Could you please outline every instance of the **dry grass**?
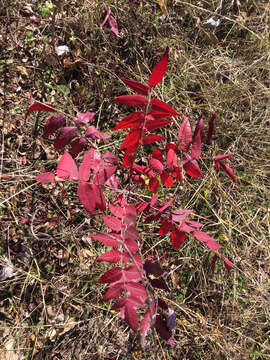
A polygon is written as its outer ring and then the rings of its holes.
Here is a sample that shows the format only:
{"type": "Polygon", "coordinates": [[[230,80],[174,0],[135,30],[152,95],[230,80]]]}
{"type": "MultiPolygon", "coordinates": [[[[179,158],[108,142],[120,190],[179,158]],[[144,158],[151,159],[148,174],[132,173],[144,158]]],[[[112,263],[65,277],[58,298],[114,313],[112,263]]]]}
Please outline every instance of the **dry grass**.
{"type": "MultiPolygon", "coordinates": [[[[122,37],[118,39],[105,27],[102,31],[98,28],[106,13],[104,2],[87,0],[63,2],[54,10],[49,8],[48,2],[32,0],[28,2],[15,1],[0,7],[0,41],[1,52],[0,75],[2,87],[0,95],[2,136],[0,197],[1,241],[1,265],[13,275],[0,282],[0,307],[1,359],[166,359],[265,360],[270,358],[269,328],[270,304],[270,234],[269,211],[270,207],[269,124],[270,71],[269,34],[270,12],[268,1],[241,1],[225,11],[220,25],[215,30],[202,28],[202,23],[214,13],[220,1],[168,1],[168,17],[163,18],[156,1],[106,1],[117,20],[122,37]],[[101,300],[103,289],[96,282],[104,268],[93,263],[101,248],[87,239],[87,235],[101,227],[100,218],[86,216],[70,186],[69,196],[63,199],[60,185],[41,186],[34,179],[38,173],[55,169],[58,156],[52,150],[52,144],[43,141],[40,137],[44,116],[30,116],[25,123],[24,116],[30,93],[38,100],[50,103],[71,116],[77,111],[96,111],[97,126],[109,132],[122,110],[112,103],[112,98],[127,92],[118,78],[122,76],[144,81],[166,45],[171,48],[168,74],[156,93],[180,112],[190,117],[193,125],[201,114],[207,121],[214,111],[218,117],[214,146],[206,149],[202,166],[205,176],[201,182],[187,181],[176,190],[180,206],[195,209],[206,230],[224,246],[226,254],[235,264],[229,275],[220,263],[212,276],[209,269],[209,253],[192,239],[178,253],[167,245],[167,240],[159,238],[153,243],[154,228],[141,227],[145,240],[145,251],[154,250],[161,256],[165,248],[169,251],[162,265],[169,272],[167,279],[173,291],[166,297],[177,315],[175,335],[177,345],[174,350],[158,340],[158,348],[154,350],[151,344],[136,357],[135,351],[140,348],[139,340],[101,300]],[[230,162],[239,180],[239,186],[234,186],[225,175],[216,173],[208,160],[212,155],[225,151],[237,154],[230,162]],[[55,55],[54,41],[70,46],[70,53],[62,57],[55,55]],[[38,24],[28,19],[34,13],[39,19],[38,24]],[[91,65],[86,59],[92,55],[91,65]]],[[[119,131],[103,148],[118,150],[122,135],[119,131]]],[[[175,139],[176,127],[165,130],[168,139],[175,139]]],[[[171,196],[167,190],[163,196],[171,196]]]]}

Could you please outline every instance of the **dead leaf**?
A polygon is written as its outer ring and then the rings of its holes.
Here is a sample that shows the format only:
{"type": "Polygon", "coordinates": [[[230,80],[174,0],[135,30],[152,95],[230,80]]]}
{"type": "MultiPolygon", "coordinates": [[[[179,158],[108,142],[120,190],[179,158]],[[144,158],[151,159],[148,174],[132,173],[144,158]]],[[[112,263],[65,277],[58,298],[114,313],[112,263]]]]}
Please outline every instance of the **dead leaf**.
{"type": "Polygon", "coordinates": [[[29,77],[29,75],[27,69],[23,66],[16,66],[16,69],[23,75],[27,77],[29,77]]]}
{"type": "Polygon", "coordinates": [[[1,350],[0,355],[0,360],[17,360],[21,359],[21,355],[19,355],[13,350],[16,346],[15,341],[14,339],[9,339],[3,346],[4,349],[1,350]]]}

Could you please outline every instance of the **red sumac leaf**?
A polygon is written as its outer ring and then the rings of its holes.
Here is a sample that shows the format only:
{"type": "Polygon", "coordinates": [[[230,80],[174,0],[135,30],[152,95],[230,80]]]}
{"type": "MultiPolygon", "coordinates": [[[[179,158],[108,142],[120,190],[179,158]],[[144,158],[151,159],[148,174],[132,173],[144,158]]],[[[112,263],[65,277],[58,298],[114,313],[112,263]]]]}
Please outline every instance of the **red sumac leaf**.
{"type": "Polygon", "coordinates": [[[108,21],[110,29],[117,37],[120,37],[119,33],[118,26],[116,19],[110,14],[108,18],[108,21]]]}
{"type": "Polygon", "coordinates": [[[151,87],[153,87],[157,85],[161,81],[164,76],[165,75],[168,63],[169,48],[167,47],[164,53],[159,61],[155,66],[148,80],[148,85],[151,87]]]}
{"type": "Polygon", "coordinates": [[[147,131],[152,131],[156,129],[161,128],[166,126],[172,122],[172,120],[164,119],[160,118],[162,119],[148,120],[146,122],[145,127],[147,131]]]}
{"type": "Polygon", "coordinates": [[[84,156],[81,164],[79,168],[79,172],[78,175],[80,180],[83,181],[88,181],[90,176],[90,170],[92,169],[96,173],[99,169],[99,165],[101,160],[101,156],[98,150],[95,150],[94,148],[90,148],[84,156]]]}
{"type": "Polygon", "coordinates": [[[150,201],[150,206],[153,207],[154,207],[157,202],[158,198],[158,191],[157,193],[153,195],[150,201]]]}
{"type": "Polygon", "coordinates": [[[169,208],[175,199],[175,197],[173,197],[163,205],[158,211],[158,213],[162,214],[160,213],[162,213],[169,208]]]}
{"type": "Polygon", "coordinates": [[[98,281],[100,283],[113,283],[121,279],[122,275],[122,269],[119,267],[115,267],[105,272],[98,281]]]}
{"type": "Polygon", "coordinates": [[[103,154],[102,158],[104,158],[102,159],[111,164],[117,163],[119,162],[119,158],[109,151],[107,151],[103,154]]]}
{"type": "Polygon", "coordinates": [[[112,166],[114,167],[106,167],[98,172],[98,173],[93,179],[93,184],[100,185],[104,184],[115,172],[117,168],[117,166],[112,166]]]}
{"type": "Polygon", "coordinates": [[[204,232],[198,230],[193,232],[193,236],[198,240],[205,244],[211,250],[215,252],[217,250],[224,247],[219,244],[218,244],[216,240],[204,232]]]}
{"type": "Polygon", "coordinates": [[[231,269],[233,265],[232,262],[225,257],[223,260],[225,265],[228,270],[232,270],[231,269]]]}
{"type": "Polygon", "coordinates": [[[162,224],[160,228],[159,229],[158,234],[162,236],[167,234],[173,227],[174,226],[173,224],[170,220],[166,219],[162,219],[162,224]]]}
{"type": "Polygon", "coordinates": [[[96,262],[98,262],[102,261],[112,263],[116,263],[120,261],[122,257],[122,252],[121,252],[118,250],[110,250],[100,255],[96,260],[96,262]]]}
{"type": "Polygon", "coordinates": [[[169,168],[169,169],[174,170],[177,166],[177,156],[174,150],[173,149],[169,149],[167,153],[167,164],[169,168]]]}
{"type": "Polygon", "coordinates": [[[214,273],[215,267],[216,262],[218,259],[219,258],[217,254],[214,254],[214,255],[211,262],[210,266],[212,273],[214,273]]]}
{"type": "Polygon", "coordinates": [[[187,217],[188,216],[194,211],[192,210],[188,210],[184,209],[182,210],[174,210],[171,212],[172,218],[173,221],[176,222],[180,222],[184,221],[187,217]]]}
{"type": "Polygon", "coordinates": [[[192,160],[188,161],[185,161],[183,165],[183,167],[186,173],[192,177],[197,178],[202,177],[202,173],[196,160],[192,160]]]}
{"type": "Polygon", "coordinates": [[[155,148],[152,153],[152,157],[158,160],[162,163],[164,162],[162,154],[160,150],[156,148],[155,148]]]}
{"type": "Polygon", "coordinates": [[[229,154],[223,154],[215,156],[213,158],[214,161],[218,161],[223,160],[227,158],[229,158],[235,155],[231,153],[227,153],[229,154]]]}
{"type": "Polygon", "coordinates": [[[149,182],[149,189],[151,192],[155,192],[158,188],[159,186],[159,182],[157,178],[151,178],[149,182]]]}
{"type": "Polygon", "coordinates": [[[104,195],[100,186],[93,184],[92,187],[94,191],[95,195],[96,207],[102,211],[105,211],[106,209],[106,202],[104,196],[104,195]]]}
{"type": "Polygon", "coordinates": [[[103,216],[102,218],[105,223],[108,227],[114,231],[121,231],[124,227],[124,226],[120,220],[112,216],[103,216]]]}
{"type": "Polygon", "coordinates": [[[105,140],[111,137],[109,136],[111,135],[107,135],[101,132],[94,126],[89,126],[86,131],[85,134],[86,137],[91,137],[93,139],[98,139],[105,140]]]}
{"type": "Polygon", "coordinates": [[[74,160],[70,154],[66,151],[64,151],[64,153],[61,158],[57,166],[57,170],[56,172],[58,177],[62,179],[66,179],[68,178],[71,180],[77,180],[78,178],[78,169],[76,164],[74,160]]]}
{"type": "Polygon", "coordinates": [[[74,120],[77,127],[79,128],[84,125],[85,125],[90,122],[93,122],[94,118],[95,112],[88,112],[84,113],[78,112],[76,115],[75,120],[74,120]]]}
{"type": "Polygon", "coordinates": [[[48,104],[44,104],[38,101],[35,101],[27,110],[25,117],[25,120],[29,114],[35,111],[53,112],[56,112],[56,110],[52,105],[48,104]]]}
{"type": "Polygon", "coordinates": [[[149,87],[146,85],[142,83],[132,80],[127,79],[125,78],[121,78],[121,80],[133,90],[139,94],[148,96],[149,87]]]}
{"type": "Polygon", "coordinates": [[[94,234],[90,235],[90,237],[99,242],[107,246],[109,246],[116,247],[121,245],[121,243],[118,239],[117,241],[117,237],[119,237],[119,234],[111,233],[103,234],[105,233],[96,233],[98,234],[94,234]]]}
{"type": "Polygon", "coordinates": [[[40,174],[36,176],[36,181],[38,181],[42,183],[47,183],[56,181],[55,180],[55,175],[53,173],[49,172],[45,172],[45,173],[40,174]]]}
{"type": "Polygon", "coordinates": [[[197,135],[198,132],[202,133],[201,134],[201,142],[204,136],[204,122],[203,118],[200,118],[197,122],[194,132],[193,137],[193,142],[194,144],[194,140],[197,135]]]}
{"type": "Polygon", "coordinates": [[[82,204],[88,213],[93,214],[96,207],[96,194],[93,185],[92,185],[84,181],[79,184],[77,191],[78,196],[82,204]]]}
{"type": "Polygon", "coordinates": [[[192,159],[198,160],[200,156],[201,152],[201,143],[202,145],[201,131],[199,130],[193,138],[192,145],[191,153],[190,155],[192,159]]]}
{"type": "MultiPolygon", "coordinates": [[[[126,137],[124,141],[121,146],[120,150],[124,150],[123,149],[135,146],[138,146],[138,144],[142,134],[142,130],[140,129],[136,130],[132,130],[126,137]]],[[[133,153],[133,148],[132,151],[133,153]]]]}
{"type": "Polygon", "coordinates": [[[181,125],[179,129],[178,136],[178,145],[180,150],[186,152],[187,152],[192,142],[192,133],[190,123],[188,118],[185,118],[181,125]]]}
{"type": "Polygon", "coordinates": [[[113,284],[110,284],[108,289],[104,296],[103,296],[102,300],[105,301],[115,298],[121,295],[124,290],[123,284],[121,283],[115,283],[117,284],[111,283],[113,284]]]}
{"type": "Polygon", "coordinates": [[[182,172],[180,167],[176,167],[174,171],[173,170],[172,174],[181,184],[182,180],[182,172]]]}
{"type": "Polygon", "coordinates": [[[234,175],[234,173],[230,166],[226,165],[228,164],[223,163],[223,161],[219,161],[219,163],[221,167],[232,180],[235,183],[237,183],[237,181],[234,175]]]}
{"type": "Polygon", "coordinates": [[[171,233],[171,242],[174,249],[178,250],[183,243],[186,237],[186,236],[185,232],[181,231],[177,230],[179,229],[173,229],[171,233]]]}
{"type": "Polygon", "coordinates": [[[112,129],[113,131],[121,129],[133,128],[133,129],[141,127],[141,126],[143,123],[145,115],[145,112],[141,111],[136,111],[138,112],[134,112],[128,115],[124,118],[112,129]]]}
{"type": "Polygon", "coordinates": [[[132,330],[136,332],[138,328],[138,317],[135,308],[127,303],[125,307],[125,319],[128,324],[132,330]]]}
{"type": "Polygon", "coordinates": [[[145,108],[147,105],[147,100],[144,96],[138,95],[121,95],[123,96],[116,97],[113,101],[124,105],[141,108],[145,108]]]}
{"type": "Polygon", "coordinates": [[[125,285],[125,290],[129,292],[131,296],[135,298],[140,299],[140,302],[144,302],[147,298],[147,294],[144,285],[134,282],[130,282],[126,284],[125,285]]]}
{"type": "Polygon", "coordinates": [[[149,164],[154,170],[160,174],[164,171],[164,167],[162,163],[158,160],[154,158],[150,158],[149,160],[149,164]]]}
{"type": "Polygon", "coordinates": [[[153,134],[149,134],[149,135],[145,137],[142,140],[142,142],[145,146],[145,144],[149,144],[154,142],[163,140],[166,138],[164,137],[159,135],[153,134]]]}
{"type": "Polygon", "coordinates": [[[172,187],[173,183],[173,178],[170,173],[169,173],[165,171],[161,174],[160,178],[161,177],[162,182],[165,187],[172,187]]]}
{"type": "Polygon", "coordinates": [[[152,108],[150,114],[155,117],[158,114],[163,114],[163,117],[180,116],[182,115],[178,113],[173,109],[173,108],[166,103],[158,99],[153,99],[151,100],[152,108]]]}
{"type": "Polygon", "coordinates": [[[54,141],[54,147],[55,151],[58,151],[62,149],[71,142],[71,141],[77,134],[77,128],[75,127],[69,127],[71,126],[62,128],[60,133],[56,139],[54,141]]]}
{"type": "Polygon", "coordinates": [[[109,204],[109,208],[112,214],[117,217],[122,218],[124,216],[125,212],[123,208],[121,206],[117,205],[109,204]]]}
{"type": "Polygon", "coordinates": [[[60,128],[65,125],[66,121],[66,119],[64,115],[62,114],[56,114],[54,115],[49,117],[46,121],[43,131],[43,136],[44,138],[48,137],[55,132],[60,128]]]}

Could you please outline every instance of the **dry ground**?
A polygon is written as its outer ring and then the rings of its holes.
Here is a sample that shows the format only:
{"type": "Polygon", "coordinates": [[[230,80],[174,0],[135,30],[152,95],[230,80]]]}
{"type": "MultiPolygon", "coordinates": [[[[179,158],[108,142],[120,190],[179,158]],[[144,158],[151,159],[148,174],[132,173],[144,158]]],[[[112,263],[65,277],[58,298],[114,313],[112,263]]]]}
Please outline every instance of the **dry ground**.
{"type": "MultiPolygon", "coordinates": [[[[0,208],[0,259],[2,267],[0,283],[0,359],[166,359],[265,360],[270,358],[270,225],[270,171],[269,50],[270,8],[268,0],[224,1],[221,23],[216,29],[201,26],[218,8],[220,1],[168,0],[167,17],[163,16],[157,1],[100,1],[86,0],[53,2],[58,6],[52,7],[50,1],[0,1],[0,80],[1,125],[0,208]],[[194,241],[175,251],[156,235],[156,228],[142,229],[148,247],[153,246],[160,255],[167,249],[168,253],[163,265],[170,275],[167,280],[174,291],[165,295],[177,315],[175,334],[176,348],[172,349],[161,341],[155,350],[151,343],[140,353],[134,352],[140,349],[139,340],[101,300],[103,288],[95,283],[105,267],[92,263],[102,250],[98,244],[87,241],[87,235],[100,228],[99,217],[88,217],[71,190],[63,199],[61,185],[42,186],[34,180],[39,172],[54,170],[59,156],[53,152],[52,143],[41,138],[45,115],[31,115],[25,122],[24,115],[29,103],[30,93],[35,99],[52,104],[69,115],[82,111],[95,111],[98,127],[108,133],[124,110],[113,103],[112,98],[128,91],[118,79],[122,76],[144,81],[166,46],[170,48],[169,72],[156,94],[186,116],[190,116],[193,126],[200,115],[207,119],[216,111],[218,120],[213,149],[207,149],[202,165],[205,176],[201,181],[188,181],[176,190],[182,207],[193,208],[209,232],[222,243],[234,265],[230,274],[219,264],[213,276],[209,269],[209,253],[194,241]],[[213,154],[227,151],[237,154],[230,163],[239,181],[237,187],[225,175],[216,173],[207,159],[213,154]],[[117,38],[106,25],[102,31],[98,28],[106,13],[106,6],[110,7],[118,22],[121,37],[117,38]],[[56,55],[54,44],[69,46],[70,52],[61,56],[56,55]]],[[[98,145],[117,152],[123,134],[119,131],[108,143],[98,145]]],[[[177,130],[170,127],[165,136],[173,139],[177,130]]]]}

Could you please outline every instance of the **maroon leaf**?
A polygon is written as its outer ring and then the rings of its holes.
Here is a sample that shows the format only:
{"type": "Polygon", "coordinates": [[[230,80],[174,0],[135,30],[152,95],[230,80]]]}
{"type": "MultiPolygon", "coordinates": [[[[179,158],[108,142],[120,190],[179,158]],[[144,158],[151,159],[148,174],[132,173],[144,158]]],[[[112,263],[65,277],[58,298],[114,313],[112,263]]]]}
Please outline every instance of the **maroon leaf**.
{"type": "Polygon", "coordinates": [[[184,220],[181,225],[180,227],[182,231],[188,232],[193,231],[203,226],[204,225],[195,221],[189,220],[190,221],[184,220]]]}
{"type": "Polygon", "coordinates": [[[157,262],[153,262],[149,260],[146,260],[143,266],[144,269],[147,274],[151,274],[155,276],[155,277],[159,277],[163,275],[164,273],[164,272],[161,267],[157,262]]]}
{"type": "Polygon", "coordinates": [[[223,163],[223,161],[219,161],[219,163],[221,167],[232,180],[235,183],[237,183],[237,181],[234,175],[234,173],[230,166],[226,165],[228,164],[223,163]]]}
{"type": "Polygon", "coordinates": [[[152,287],[161,289],[169,292],[171,291],[170,289],[163,279],[158,279],[154,278],[156,279],[150,279],[150,284],[151,282],[152,287]]]}
{"type": "Polygon", "coordinates": [[[109,208],[112,214],[117,217],[122,218],[124,216],[125,212],[123,208],[121,206],[117,205],[109,204],[109,208]]]}
{"type": "Polygon", "coordinates": [[[133,90],[139,94],[148,96],[148,92],[149,90],[148,86],[142,83],[132,80],[130,80],[125,78],[121,78],[121,80],[133,90]]]}
{"type": "Polygon", "coordinates": [[[147,105],[147,100],[144,96],[138,95],[123,95],[114,99],[115,102],[128,106],[143,108],[145,108],[147,105]]]}
{"type": "Polygon", "coordinates": [[[162,182],[165,187],[172,187],[173,183],[173,179],[169,172],[164,171],[161,175],[160,177],[161,177],[162,182]]]}
{"type": "Polygon", "coordinates": [[[178,113],[171,107],[166,103],[158,99],[151,99],[152,109],[150,114],[155,117],[156,116],[160,113],[163,117],[180,116],[182,115],[178,113]]]}
{"type": "Polygon", "coordinates": [[[57,115],[50,116],[46,121],[43,131],[43,136],[44,138],[48,137],[55,132],[60,128],[65,125],[66,119],[64,115],[62,114],[55,114],[57,115]]]}
{"type": "Polygon", "coordinates": [[[113,283],[121,279],[122,275],[122,269],[119,267],[115,267],[105,272],[98,281],[100,283],[113,283]]]}
{"type": "Polygon", "coordinates": [[[168,308],[169,314],[167,318],[167,327],[170,329],[168,330],[173,330],[175,327],[176,315],[174,311],[170,308],[169,309],[168,308]]]}
{"type": "Polygon", "coordinates": [[[58,151],[62,149],[71,142],[71,141],[77,134],[77,128],[75,127],[65,127],[63,128],[62,128],[60,133],[54,142],[54,147],[55,151],[58,151]]]}
{"type": "Polygon", "coordinates": [[[117,168],[117,166],[112,166],[114,167],[106,167],[98,172],[98,173],[93,179],[93,184],[100,185],[104,184],[115,172],[117,168]]]}
{"type": "Polygon", "coordinates": [[[58,177],[62,179],[66,179],[68,178],[71,180],[78,180],[78,169],[76,164],[74,160],[70,154],[66,151],[65,151],[60,160],[57,166],[57,170],[56,172],[58,177]]]}
{"type": "Polygon", "coordinates": [[[151,87],[153,87],[160,83],[166,72],[167,67],[168,63],[169,48],[167,47],[159,62],[157,63],[152,72],[148,80],[148,85],[151,87]]]}
{"type": "Polygon", "coordinates": [[[101,132],[94,126],[89,126],[86,131],[85,134],[86,137],[91,137],[93,139],[98,139],[105,140],[111,137],[109,136],[111,135],[107,135],[101,132]]]}
{"type": "Polygon", "coordinates": [[[112,216],[103,216],[102,218],[105,223],[108,227],[114,231],[121,231],[124,227],[124,226],[120,220],[112,216]]]}
{"type": "Polygon", "coordinates": [[[96,207],[96,196],[95,189],[92,185],[84,181],[79,184],[77,191],[78,196],[82,204],[88,213],[93,214],[96,207]]]}
{"type": "Polygon", "coordinates": [[[128,291],[133,298],[139,299],[139,303],[140,302],[144,303],[147,298],[147,294],[144,285],[134,282],[130,282],[125,284],[125,290],[128,291]]]}
{"type": "Polygon", "coordinates": [[[173,174],[173,175],[181,184],[182,180],[182,172],[180,167],[179,167],[175,168],[175,169],[172,174],[173,174]]]}
{"type": "Polygon", "coordinates": [[[168,328],[166,323],[159,314],[156,318],[155,326],[157,330],[157,331],[161,337],[163,339],[167,341],[171,338],[172,334],[170,329],[168,328]]]}
{"type": "Polygon", "coordinates": [[[52,105],[48,104],[44,104],[38,101],[35,101],[27,110],[25,117],[25,120],[29,114],[35,111],[53,112],[56,112],[56,110],[52,105]]]}
{"type": "Polygon", "coordinates": [[[188,118],[185,118],[185,119],[182,123],[179,129],[178,136],[178,145],[180,150],[186,152],[187,152],[192,142],[192,133],[190,124],[188,118]]]}
{"type": "Polygon", "coordinates": [[[90,122],[93,122],[95,113],[94,112],[90,112],[82,113],[78,112],[76,115],[75,119],[75,123],[78,128],[79,128],[84,125],[85,125],[90,122]]]}
{"type": "Polygon", "coordinates": [[[216,251],[221,248],[223,248],[224,247],[217,243],[215,239],[209,236],[209,235],[202,231],[198,231],[198,230],[193,232],[193,236],[198,240],[205,244],[211,250],[215,252],[216,251]]]}
{"type": "Polygon", "coordinates": [[[155,206],[158,199],[158,191],[157,193],[153,195],[150,201],[150,206],[153,207],[155,206]]]}
{"type": "Polygon", "coordinates": [[[142,132],[142,130],[140,129],[136,130],[134,130],[129,133],[126,137],[120,149],[121,150],[122,150],[129,147],[136,146],[139,142],[142,132]]]}
{"type": "Polygon", "coordinates": [[[71,153],[74,158],[82,151],[87,147],[87,140],[85,138],[81,137],[82,138],[78,138],[72,141],[70,145],[71,145],[71,153]]]}
{"type": "Polygon", "coordinates": [[[185,232],[181,231],[177,230],[179,229],[173,229],[171,233],[171,242],[174,249],[178,250],[183,243],[186,237],[186,236],[185,232]]]}
{"type": "Polygon", "coordinates": [[[112,130],[114,131],[120,129],[122,129],[133,128],[133,129],[141,127],[141,126],[143,123],[145,115],[145,112],[141,111],[136,111],[138,112],[134,112],[128,115],[119,122],[112,130]]]}
{"type": "Polygon", "coordinates": [[[38,181],[42,183],[47,183],[56,181],[55,180],[55,175],[53,173],[49,172],[45,172],[45,173],[40,174],[36,176],[36,181],[38,181]]]}
{"type": "Polygon", "coordinates": [[[143,138],[142,142],[145,146],[145,144],[149,144],[154,142],[163,140],[166,138],[164,137],[159,135],[153,134],[149,134],[149,135],[143,138]]]}
{"type": "Polygon", "coordinates": [[[210,120],[208,125],[208,129],[206,137],[206,144],[211,144],[213,134],[215,125],[216,123],[216,114],[213,114],[212,118],[210,120]]]}
{"type": "Polygon", "coordinates": [[[163,205],[158,211],[159,214],[160,212],[160,214],[164,212],[169,208],[175,199],[175,197],[173,197],[163,205]]]}
{"type": "Polygon", "coordinates": [[[213,274],[215,270],[215,266],[216,262],[218,259],[219,258],[217,254],[214,254],[214,255],[211,262],[210,267],[213,274]]]}

